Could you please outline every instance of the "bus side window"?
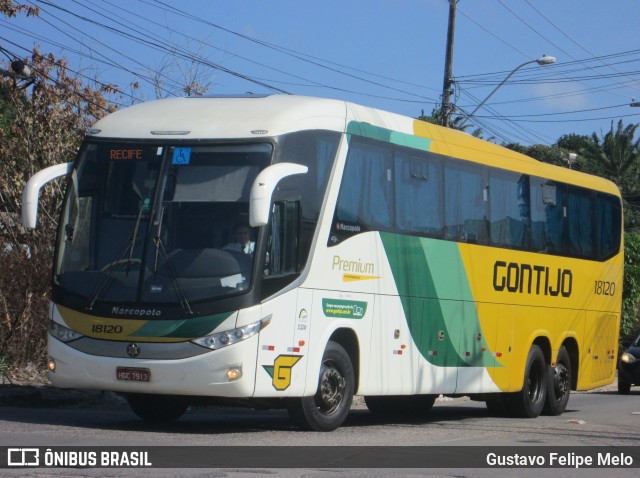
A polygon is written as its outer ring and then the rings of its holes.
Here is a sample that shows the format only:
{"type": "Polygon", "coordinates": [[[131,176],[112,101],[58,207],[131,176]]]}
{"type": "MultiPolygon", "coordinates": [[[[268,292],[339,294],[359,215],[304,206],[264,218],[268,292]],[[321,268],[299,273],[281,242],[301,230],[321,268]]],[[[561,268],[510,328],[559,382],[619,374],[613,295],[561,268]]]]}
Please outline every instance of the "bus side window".
{"type": "Polygon", "coordinates": [[[392,149],[390,145],[370,142],[361,142],[354,140],[350,146],[347,158],[335,212],[333,231],[328,245],[334,245],[347,238],[364,231],[371,230],[393,230],[393,197],[393,172],[391,160],[392,149]]]}
{"type": "Polygon", "coordinates": [[[598,231],[598,243],[599,247],[598,256],[599,260],[606,260],[619,252],[621,241],[620,241],[622,225],[621,214],[621,205],[618,198],[609,194],[597,193],[597,209],[599,230],[598,231]]]}
{"type": "Polygon", "coordinates": [[[490,173],[489,195],[490,199],[490,223],[491,244],[496,246],[519,249],[527,249],[529,245],[529,210],[530,206],[529,189],[529,176],[495,170],[490,173]]]}
{"type": "Polygon", "coordinates": [[[411,155],[404,151],[398,151],[395,155],[395,225],[396,231],[418,234],[433,237],[442,237],[444,227],[443,212],[441,194],[440,162],[435,159],[411,155]]]}
{"type": "Polygon", "coordinates": [[[300,227],[300,201],[279,201],[274,204],[272,214],[270,225],[270,235],[266,255],[264,259],[265,266],[264,277],[274,277],[294,274],[299,272],[299,256],[298,251],[300,227]]]}
{"type": "Polygon", "coordinates": [[[489,243],[487,212],[488,194],[484,177],[484,169],[475,165],[464,165],[460,162],[447,162],[444,170],[445,192],[445,239],[456,241],[485,245],[489,243]]]}
{"type": "Polygon", "coordinates": [[[595,193],[582,188],[570,186],[567,189],[566,205],[567,209],[566,219],[567,225],[567,250],[564,252],[571,256],[590,259],[595,258],[596,246],[596,239],[594,223],[596,216],[596,208],[595,193]]]}

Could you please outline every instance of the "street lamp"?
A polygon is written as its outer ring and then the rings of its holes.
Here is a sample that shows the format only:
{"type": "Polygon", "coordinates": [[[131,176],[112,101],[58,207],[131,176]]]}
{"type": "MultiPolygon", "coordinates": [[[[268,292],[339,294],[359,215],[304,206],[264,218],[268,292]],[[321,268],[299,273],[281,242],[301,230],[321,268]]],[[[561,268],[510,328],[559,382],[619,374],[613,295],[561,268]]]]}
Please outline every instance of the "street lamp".
{"type": "Polygon", "coordinates": [[[552,64],[556,62],[556,58],[552,56],[543,55],[543,56],[535,60],[528,61],[518,66],[510,72],[504,80],[496,86],[486,98],[472,111],[458,127],[462,128],[471,117],[495,94],[497,90],[505,84],[519,69],[527,65],[535,63],[542,66],[548,65],[552,64]]]}

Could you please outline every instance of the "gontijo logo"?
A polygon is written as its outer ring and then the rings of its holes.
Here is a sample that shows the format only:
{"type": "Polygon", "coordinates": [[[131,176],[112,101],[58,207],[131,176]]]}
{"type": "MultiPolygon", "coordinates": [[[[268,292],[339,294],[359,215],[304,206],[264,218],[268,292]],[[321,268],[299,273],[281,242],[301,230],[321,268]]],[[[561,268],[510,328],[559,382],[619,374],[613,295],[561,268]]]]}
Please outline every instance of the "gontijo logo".
{"type": "Polygon", "coordinates": [[[568,269],[556,268],[555,270],[546,266],[511,262],[507,264],[505,261],[495,261],[493,269],[493,287],[496,292],[508,292],[513,293],[542,295],[570,297],[572,292],[573,278],[572,271],[568,269]]]}

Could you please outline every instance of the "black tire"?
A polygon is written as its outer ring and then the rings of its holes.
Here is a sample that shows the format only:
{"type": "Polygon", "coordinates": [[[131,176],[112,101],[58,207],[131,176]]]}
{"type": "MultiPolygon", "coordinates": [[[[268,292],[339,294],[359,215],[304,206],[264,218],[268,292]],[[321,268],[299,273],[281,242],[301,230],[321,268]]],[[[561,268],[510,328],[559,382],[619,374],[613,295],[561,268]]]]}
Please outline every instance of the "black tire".
{"type": "Polygon", "coordinates": [[[346,419],[351,407],[355,387],[354,370],[349,356],[343,347],[337,343],[329,341],[323,356],[319,377],[318,388],[314,396],[304,397],[291,400],[288,409],[289,415],[302,429],[317,431],[331,431],[337,429],[346,419]]]}
{"type": "Polygon", "coordinates": [[[547,394],[544,407],[542,412],[544,415],[555,416],[562,414],[565,410],[570,396],[572,380],[572,373],[570,357],[566,348],[561,345],[557,358],[555,367],[549,367],[547,390],[547,394]]]}
{"type": "Polygon", "coordinates": [[[620,394],[626,395],[630,394],[631,387],[631,383],[624,378],[619,372],[618,374],[618,383],[617,387],[620,394]]]}
{"type": "Polygon", "coordinates": [[[184,397],[161,395],[137,394],[127,394],[126,397],[128,403],[133,412],[140,418],[146,422],[158,424],[164,424],[174,422],[183,415],[191,403],[188,398],[184,397]]]}
{"type": "Polygon", "coordinates": [[[390,418],[422,418],[426,417],[433,406],[437,395],[407,395],[405,396],[368,396],[364,398],[367,407],[373,414],[390,418]]]}
{"type": "Polygon", "coordinates": [[[529,352],[525,368],[523,387],[520,392],[507,394],[506,403],[510,417],[535,418],[542,412],[545,402],[547,392],[548,376],[548,367],[543,353],[539,346],[533,344],[529,352]]]}

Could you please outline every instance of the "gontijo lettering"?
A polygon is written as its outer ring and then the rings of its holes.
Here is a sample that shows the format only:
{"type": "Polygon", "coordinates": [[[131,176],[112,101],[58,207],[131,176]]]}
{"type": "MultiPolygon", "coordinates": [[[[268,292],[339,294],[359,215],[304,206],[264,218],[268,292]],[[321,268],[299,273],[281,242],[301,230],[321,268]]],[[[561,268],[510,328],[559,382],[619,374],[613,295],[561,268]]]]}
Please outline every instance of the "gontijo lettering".
{"type": "Polygon", "coordinates": [[[512,262],[496,261],[493,270],[493,289],[499,292],[522,293],[540,295],[570,297],[572,292],[572,274],[571,270],[558,268],[554,270],[546,266],[525,264],[512,262]]]}

